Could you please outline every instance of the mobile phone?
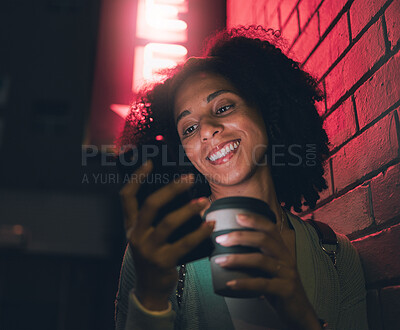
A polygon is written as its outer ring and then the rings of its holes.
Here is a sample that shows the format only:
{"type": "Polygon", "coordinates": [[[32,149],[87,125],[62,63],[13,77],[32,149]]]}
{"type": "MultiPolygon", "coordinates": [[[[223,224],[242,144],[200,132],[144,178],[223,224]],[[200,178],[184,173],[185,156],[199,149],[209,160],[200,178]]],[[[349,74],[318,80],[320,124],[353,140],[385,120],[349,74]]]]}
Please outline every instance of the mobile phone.
{"type": "MultiPolygon", "coordinates": [[[[185,166],[183,157],[177,157],[178,152],[170,147],[162,141],[154,140],[134,147],[124,153],[119,155],[117,163],[119,172],[125,177],[132,175],[131,180],[138,180],[141,184],[137,197],[139,208],[142,206],[146,198],[156,191],[160,189],[174,180],[178,180],[181,174],[186,173],[191,166],[185,166]],[[146,177],[134,177],[134,172],[150,158],[153,163],[153,171],[146,177]]],[[[176,197],[159,210],[155,219],[152,225],[155,226],[168,214],[190,202],[194,197],[191,191],[186,191],[176,197]]],[[[185,256],[179,259],[177,265],[188,263],[205,257],[209,257],[214,249],[214,245],[211,238],[207,238],[185,256]]],[[[172,233],[167,240],[169,243],[173,243],[195,230],[201,225],[203,221],[200,215],[196,215],[189,219],[172,233]]],[[[183,149],[179,152],[183,153],[183,149]]],[[[204,185],[204,181],[200,184],[204,185]]]]}

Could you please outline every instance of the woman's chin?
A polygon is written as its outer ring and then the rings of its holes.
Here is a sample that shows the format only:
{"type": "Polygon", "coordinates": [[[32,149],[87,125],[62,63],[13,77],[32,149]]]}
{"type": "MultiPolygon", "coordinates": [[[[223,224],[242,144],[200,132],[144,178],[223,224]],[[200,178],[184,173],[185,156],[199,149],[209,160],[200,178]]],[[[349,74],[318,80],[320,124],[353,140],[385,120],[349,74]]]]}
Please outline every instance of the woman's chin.
{"type": "Polygon", "coordinates": [[[235,173],[232,172],[228,173],[214,173],[206,176],[208,182],[216,185],[227,186],[231,186],[239,184],[244,180],[246,176],[242,175],[239,174],[241,173],[235,173]]]}

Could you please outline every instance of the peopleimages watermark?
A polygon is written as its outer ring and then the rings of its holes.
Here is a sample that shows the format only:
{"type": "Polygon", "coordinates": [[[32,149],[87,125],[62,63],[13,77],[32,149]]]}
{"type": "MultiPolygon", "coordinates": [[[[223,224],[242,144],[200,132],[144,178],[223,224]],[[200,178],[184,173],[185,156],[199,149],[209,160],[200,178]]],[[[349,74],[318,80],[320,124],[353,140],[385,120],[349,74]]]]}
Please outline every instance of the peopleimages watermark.
{"type": "MultiPolygon", "coordinates": [[[[180,145],[178,150],[173,152],[176,157],[171,157],[171,152],[166,145],[161,145],[149,144],[138,147],[131,145],[124,147],[123,152],[116,153],[109,150],[115,150],[115,145],[101,145],[100,147],[95,145],[82,145],[82,159],[81,166],[88,166],[88,160],[95,157],[100,157],[100,166],[116,166],[118,162],[121,166],[132,166],[139,165],[139,160],[143,163],[149,159],[156,159],[161,162],[161,166],[190,166],[192,165],[188,158],[192,155],[198,158],[199,150],[185,150],[180,145]],[[125,151],[130,150],[130,157],[127,157],[125,151]]],[[[286,145],[280,144],[273,144],[269,153],[267,153],[267,145],[260,144],[253,147],[250,153],[241,152],[241,159],[249,164],[251,163],[260,166],[269,164],[273,166],[315,166],[317,158],[317,149],[316,144],[307,144],[303,145],[297,144],[286,145]]],[[[227,151],[231,153],[237,151],[227,151]]]]}
{"type": "MultiPolygon", "coordinates": [[[[96,158],[96,165],[100,160],[100,165],[106,167],[114,167],[121,166],[122,168],[129,169],[129,173],[122,171],[117,171],[114,173],[97,173],[87,172],[83,174],[82,183],[107,184],[124,184],[134,181],[140,183],[158,184],[163,185],[173,181],[184,180],[178,172],[174,172],[174,168],[192,168],[192,164],[188,159],[192,157],[199,157],[200,153],[199,150],[184,150],[181,145],[176,152],[171,152],[166,145],[150,145],[143,145],[138,148],[134,146],[126,146],[122,152],[116,153],[114,145],[103,145],[99,147],[94,145],[84,145],[82,149],[82,167],[88,166],[91,159],[96,158]],[[133,172],[149,158],[161,165],[161,169],[165,169],[165,173],[152,173],[146,176],[139,176],[133,172]]],[[[270,147],[271,148],[267,153],[267,146],[259,144],[253,147],[250,153],[242,152],[240,155],[240,161],[250,165],[265,166],[268,164],[275,167],[284,166],[294,167],[296,166],[311,167],[317,165],[317,148],[315,144],[307,144],[303,146],[298,144],[293,144],[288,146],[275,144],[270,147]]],[[[223,180],[223,175],[215,173],[207,177],[207,181],[212,181],[217,182],[223,180]]],[[[194,182],[200,182],[204,181],[204,176],[200,175],[195,175],[194,182]]],[[[231,162],[232,166],[235,166],[236,162],[231,162]]],[[[229,170],[225,175],[229,176],[229,170]]],[[[224,157],[224,154],[218,155],[224,157]]],[[[206,159],[207,156],[202,156],[206,159]]],[[[227,153],[235,151],[232,150],[227,153]]]]}

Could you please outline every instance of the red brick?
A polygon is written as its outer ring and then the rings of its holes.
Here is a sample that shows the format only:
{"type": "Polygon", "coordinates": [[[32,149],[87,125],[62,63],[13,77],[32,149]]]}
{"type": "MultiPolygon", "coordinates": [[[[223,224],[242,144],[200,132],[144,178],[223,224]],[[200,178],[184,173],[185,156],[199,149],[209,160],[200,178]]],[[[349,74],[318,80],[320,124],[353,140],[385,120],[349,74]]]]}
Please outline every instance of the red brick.
{"type": "Polygon", "coordinates": [[[264,26],[266,21],[266,15],[265,17],[266,11],[266,6],[265,1],[258,1],[254,6],[254,11],[253,13],[255,16],[254,20],[253,18],[254,24],[255,24],[264,26]]]}
{"type": "Polygon", "coordinates": [[[279,6],[280,7],[281,23],[284,25],[286,22],[291,13],[295,7],[296,3],[297,5],[298,0],[282,0],[282,1],[279,6]]]}
{"type": "Polygon", "coordinates": [[[380,293],[381,302],[382,308],[382,316],[384,328],[386,330],[398,330],[400,323],[400,286],[399,285],[393,286],[383,288],[380,293]]]}
{"type": "Polygon", "coordinates": [[[298,7],[299,11],[300,28],[302,29],[315,12],[321,0],[301,0],[298,7]]]}
{"type": "Polygon", "coordinates": [[[331,23],[338,15],[341,10],[344,6],[346,4],[347,0],[325,0],[319,9],[320,23],[320,31],[321,35],[323,35],[328,27],[331,23]]]}
{"type": "Polygon", "coordinates": [[[252,20],[252,8],[253,2],[251,1],[229,0],[227,2],[227,26],[232,27],[238,25],[246,25],[254,23],[252,20]]]}
{"type": "Polygon", "coordinates": [[[367,290],[366,302],[367,300],[367,312],[369,329],[379,330],[383,330],[382,327],[382,316],[380,302],[379,292],[377,289],[367,290]]]}
{"type": "Polygon", "coordinates": [[[339,56],[346,48],[349,44],[349,40],[347,22],[346,17],[342,17],[339,21],[322,42],[307,62],[306,65],[307,68],[312,68],[316,73],[317,77],[321,78],[329,68],[339,56]]]}
{"type": "Polygon", "coordinates": [[[351,98],[348,98],[345,102],[325,119],[324,123],[324,127],[327,133],[329,139],[331,143],[330,150],[334,149],[347,140],[356,133],[356,126],[355,115],[351,98]]]}
{"type": "Polygon", "coordinates": [[[400,53],[397,53],[367,81],[356,91],[354,95],[356,103],[357,112],[360,128],[361,128],[368,124],[400,99],[400,53]]]}
{"type": "Polygon", "coordinates": [[[394,0],[394,1],[387,9],[385,13],[386,22],[387,26],[388,38],[391,43],[392,47],[396,45],[399,41],[400,37],[400,23],[399,19],[400,15],[400,0],[394,0]]]}
{"type": "Polygon", "coordinates": [[[400,240],[400,223],[392,227],[370,235],[363,238],[352,241],[353,244],[359,252],[364,271],[366,283],[368,285],[381,281],[399,278],[400,274],[400,250],[398,245],[400,240]]]}
{"type": "Polygon", "coordinates": [[[282,30],[282,36],[288,41],[288,45],[291,45],[293,42],[297,37],[299,33],[298,21],[297,14],[295,11],[290,17],[287,23],[283,29],[282,30]]]}
{"type": "Polygon", "coordinates": [[[272,14],[269,18],[266,25],[269,29],[270,28],[277,30],[281,29],[281,28],[279,24],[278,12],[276,11],[272,13],[272,14]]]}
{"type": "Polygon", "coordinates": [[[377,224],[383,223],[397,216],[400,216],[400,165],[398,164],[389,168],[385,173],[381,173],[371,181],[372,202],[375,220],[377,224]]]}
{"type": "Polygon", "coordinates": [[[306,58],[310,53],[313,48],[315,47],[319,40],[318,25],[318,17],[314,16],[308,25],[305,30],[303,30],[300,36],[294,45],[291,50],[298,62],[303,63],[306,58]]]}
{"type": "Polygon", "coordinates": [[[360,186],[355,189],[319,208],[313,212],[315,220],[324,222],[330,225],[337,232],[347,235],[357,231],[359,231],[368,227],[374,222],[370,213],[370,209],[368,193],[368,187],[364,186],[360,186]]]}
{"type": "Polygon", "coordinates": [[[350,8],[350,21],[352,36],[354,39],[359,33],[377,13],[388,0],[355,0],[352,4],[350,8]]]}
{"type": "Polygon", "coordinates": [[[327,104],[329,110],[337,101],[337,100],[359,80],[364,74],[370,70],[373,66],[385,53],[385,44],[383,34],[381,21],[379,20],[373,25],[351,49],[346,55],[333,69],[328,75],[325,80],[327,89],[327,104]]]}
{"type": "MultiPolygon", "coordinates": [[[[265,0],[265,1],[267,8],[267,12],[269,16],[275,15],[276,17],[277,13],[277,9],[279,4],[279,1],[271,1],[265,0]]],[[[242,1],[244,0],[240,0],[242,1]]]]}
{"type": "Polygon", "coordinates": [[[350,141],[333,156],[332,161],[333,175],[335,191],[339,191],[360,179],[373,171],[378,169],[398,156],[398,141],[393,111],[360,135],[350,141]]]}

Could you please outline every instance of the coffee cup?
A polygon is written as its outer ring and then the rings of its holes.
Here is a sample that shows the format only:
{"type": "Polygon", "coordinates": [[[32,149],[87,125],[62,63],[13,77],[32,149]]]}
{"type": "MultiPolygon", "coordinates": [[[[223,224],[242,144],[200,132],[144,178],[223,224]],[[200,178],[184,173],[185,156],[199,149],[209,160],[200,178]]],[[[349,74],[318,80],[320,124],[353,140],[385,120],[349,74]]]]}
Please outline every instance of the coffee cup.
{"type": "Polygon", "coordinates": [[[266,274],[258,270],[241,268],[233,269],[227,269],[215,263],[215,259],[232,254],[261,253],[258,248],[236,245],[238,246],[225,247],[219,244],[215,241],[216,237],[236,231],[253,231],[254,229],[238,225],[236,217],[239,214],[252,214],[264,216],[275,223],[276,221],[275,215],[269,207],[268,204],[261,200],[249,197],[235,196],[218,199],[213,202],[203,215],[206,221],[215,221],[215,227],[212,235],[212,239],[215,245],[215,249],[211,255],[210,260],[214,292],[219,295],[229,297],[248,298],[257,296],[257,294],[244,291],[232,290],[225,284],[231,280],[263,276],[266,274]]]}

